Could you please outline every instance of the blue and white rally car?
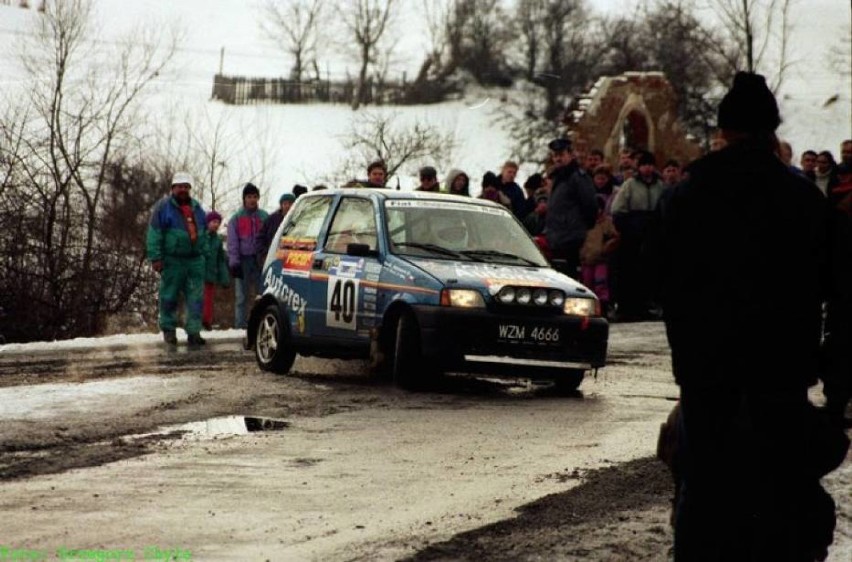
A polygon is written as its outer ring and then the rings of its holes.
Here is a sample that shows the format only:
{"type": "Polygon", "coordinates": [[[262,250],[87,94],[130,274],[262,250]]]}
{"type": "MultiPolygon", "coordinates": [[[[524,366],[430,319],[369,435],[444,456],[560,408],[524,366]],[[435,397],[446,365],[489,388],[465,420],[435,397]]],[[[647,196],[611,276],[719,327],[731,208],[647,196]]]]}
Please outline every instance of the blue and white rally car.
{"type": "Polygon", "coordinates": [[[297,354],[339,358],[370,358],[376,371],[390,375],[401,386],[414,389],[438,372],[483,372],[492,375],[553,380],[559,390],[577,389],[586,371],[605,365],[609,323],[601,316],[599,302],[589,289],[551,268],[521,224],[505,208],[487,201],[450,195],[362,188],[314,192],[299,198],[283,222],[263,266],[265,290],[251,311],[245,347],[254,350],[260,368],[284,374],[290,370],[297,354]]]}

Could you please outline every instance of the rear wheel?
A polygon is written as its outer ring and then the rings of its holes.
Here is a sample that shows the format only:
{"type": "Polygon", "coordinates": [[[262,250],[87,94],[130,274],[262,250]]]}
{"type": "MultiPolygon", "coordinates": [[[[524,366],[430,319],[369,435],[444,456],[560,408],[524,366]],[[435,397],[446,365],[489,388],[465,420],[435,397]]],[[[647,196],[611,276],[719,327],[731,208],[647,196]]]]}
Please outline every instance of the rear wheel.
{"type": "Polygon", "coordinates": [[[559,374],[553,378],[554,386],[556,390],[559,394],[571,394],[577,391],[583,380],[585,375],[585,370],[577,369],[568,369],[566,370],[561,370],[559,374]]]}
{"type": "Polygon", "coordinates": [[[394,383],[403,388],[411,390],[418,390],[424,386],[425,368],[420,345],[420,333],[416,320],[410,312],[403,312],[397,322],[392,367],[392,374],[394,383]]]}
{"type": "Polygon", "coordinates": [[[292,347],[289,337],[289,332],[282,322],[281,315],[277,305],[271,304],[263,312],[258,322],[255,334],[255,354],[258,365],[263,370],[283,374],[289,372],[295,360],[296,354],[292,347]]]}

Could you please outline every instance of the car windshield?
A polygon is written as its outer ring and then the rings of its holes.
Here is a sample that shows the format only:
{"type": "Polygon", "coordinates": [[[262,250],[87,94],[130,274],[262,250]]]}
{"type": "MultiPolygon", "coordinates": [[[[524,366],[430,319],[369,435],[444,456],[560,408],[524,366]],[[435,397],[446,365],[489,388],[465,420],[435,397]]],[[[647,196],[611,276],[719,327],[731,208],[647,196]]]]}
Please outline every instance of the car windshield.
{"type": "Polygon", "coordinates": [[[385,202],[387,229],[391,251],[397,254],[421,257],[544,267],[549,265],[528,234],[507,210],[470,203],[421,199],[394,199],[385,202]]]}

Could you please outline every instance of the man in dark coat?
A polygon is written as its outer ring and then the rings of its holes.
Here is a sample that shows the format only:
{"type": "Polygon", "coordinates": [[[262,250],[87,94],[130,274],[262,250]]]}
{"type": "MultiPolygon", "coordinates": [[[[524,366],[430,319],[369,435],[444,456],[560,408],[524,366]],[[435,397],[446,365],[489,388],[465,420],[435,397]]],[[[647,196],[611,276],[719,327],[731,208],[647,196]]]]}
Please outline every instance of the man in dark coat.
{"type": "Polygon", "coordinates": [[[575,279],[579,277],[579,252],[587,233],[595,224],[598,209],[594,185],[591,179],[574,159],[570,140],[561,138],[551,141],[548,145],[555,168],[552,174],[553,186],[548,202],[548,210],[545,223],[545,234],[547,243],[554,260],[563,260],[564,265],[558,268],[575,279]]]}
{"type": "Polygon", "coordinates": [[[819,485],[819,478],[842,461],[846,449],[842,434],[829,449],[818,444],[830,442],[807,399],[807,387],[815,382],[821,334],[821,304],[826,285],[827,202],[809,181],[791,172],[775,155],[778,107],[762,76],[740,72],[719,106],[718,122],[727,145],[691,165],[689,179],[675,187],[663,218],[663,306],[675,380],[679,384],[682,416],[678,447],[683,480],[675,524],[675,560],[760,560],[809,561],[825,559],[834,527],[834,503],[819,485]]]}
{"type": "Polygon", "coordinates": [[[838,180],[828,195],[830,210],[830,252],[831,274],[826,306],[825,330],[823,348],[823,367],[821,376],[826,403],[826,408],[832,420],[841,427],[849,427],[846,411],[852,395],[852,332],[852,163],[845,162],[838,166],[838,180]]]}
{"type": "Polygon", "coordinates": [[[261,229],[257,234],[255,240],[256,254],[260,268],[262,269],[269,249],[272,244],[275,234],[287,213],[297,198],[296,194],[290,193],[283,193],[279,200],[279,208],[268,216],[261,229]]]}

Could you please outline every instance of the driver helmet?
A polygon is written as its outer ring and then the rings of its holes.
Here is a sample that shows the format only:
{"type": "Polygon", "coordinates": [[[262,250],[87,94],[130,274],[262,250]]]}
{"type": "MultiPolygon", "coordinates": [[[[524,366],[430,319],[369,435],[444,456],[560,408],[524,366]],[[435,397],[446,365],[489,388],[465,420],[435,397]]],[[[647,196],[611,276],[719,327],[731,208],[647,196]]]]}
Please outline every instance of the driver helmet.
{"type": "Polygon", "coordinates": [[[455,250],[465,249],[468,245],[469,238],[467,226],[464,221],[460,217],[450,214],[440,214],[430,218],[430,227],[433,238],[436,244],[455,250]]]}

